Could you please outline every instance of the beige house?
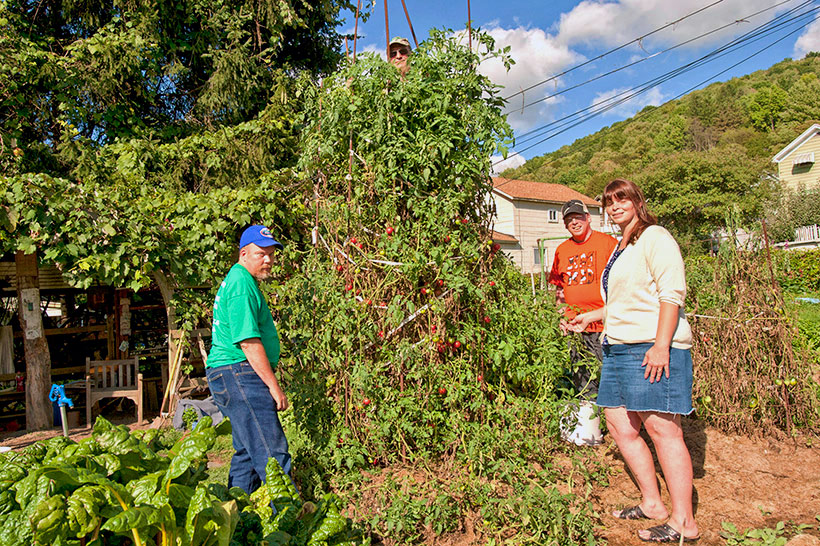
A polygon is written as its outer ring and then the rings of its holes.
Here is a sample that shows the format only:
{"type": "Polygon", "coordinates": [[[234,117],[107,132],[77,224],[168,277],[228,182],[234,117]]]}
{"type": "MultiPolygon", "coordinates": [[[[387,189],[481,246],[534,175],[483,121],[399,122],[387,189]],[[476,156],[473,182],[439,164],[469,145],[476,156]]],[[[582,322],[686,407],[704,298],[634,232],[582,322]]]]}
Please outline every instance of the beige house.
{"type": "Polygon", "coordinates": [[[501,245],[501,250],[512,258],[525,274],[533,273],[540,274],[542,270],[549,274],[556,247],[570,236],[561,219],[561,208],[564,203],[572,199],[579,199],[587,205],[592,219],[592,228],[598,231],[612,232],[611,226],[605,224],[604,216],[599,202],[564,185],[497,178],[493,178],[493,188],[492,195],[496,210],[493,240],[501,245]]]}
{"type": "Polygon", "coordinates": [[[820,124],[814,124],[774,156],[772,161],[778,165],[778,176],[782,184],[790,190],[796,190],[801,187],[805,189],[820,189],[820,166],[817,165],[816,160],[820,160],[820,124]]]}

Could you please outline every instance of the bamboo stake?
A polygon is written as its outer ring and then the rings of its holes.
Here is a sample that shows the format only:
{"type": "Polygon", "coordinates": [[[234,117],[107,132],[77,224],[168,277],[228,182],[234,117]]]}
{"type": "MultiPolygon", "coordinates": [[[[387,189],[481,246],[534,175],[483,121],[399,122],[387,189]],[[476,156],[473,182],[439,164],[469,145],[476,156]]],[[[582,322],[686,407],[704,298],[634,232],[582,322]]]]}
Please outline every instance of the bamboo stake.
{"type": "Polygon", "coordinates": [[[171,389],[180,366],[183,349],[183,344],[181,338],[174,360],[169,369],[169,380],[167,384],[160,409],[160,415],[163,416],[163,410],[168,400],[171,389]]]}

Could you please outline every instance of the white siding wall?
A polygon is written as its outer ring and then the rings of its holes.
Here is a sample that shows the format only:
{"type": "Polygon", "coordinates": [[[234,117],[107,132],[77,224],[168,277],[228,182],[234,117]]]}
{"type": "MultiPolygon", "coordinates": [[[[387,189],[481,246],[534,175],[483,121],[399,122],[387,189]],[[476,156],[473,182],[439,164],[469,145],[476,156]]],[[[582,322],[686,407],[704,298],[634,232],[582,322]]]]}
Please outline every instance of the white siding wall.
{"type": "MultiPolygon", "coordinates": [[[[541,265],[535,263],[535,252],[538,247],[538,239],[543,239],[542,246],[545,250],[543,267],[546,273],[549,273],[557,246],[570,236],[560,216],[560,210],[563,203],[555,203],[520,201],[511,202],[495,194],[497,213],[495,230],[515,236],[519,244],[502,244],[502,251],[511,257],[524,273],[541,274],[541,265]],[[549,222],[549,210],[555,211],[558,222],[549,222]]],[[[593,229],[601,231],[603,224],[600,208],[589,207],[593,229]]]]}
{"type": "Polygon", "coordinates": [[[503,197],[493,194],[495,198],[496,211],[496,215],[494,227],[495,231],[511,235],[515,235],[515,208],[512,202],[503,197]]]}

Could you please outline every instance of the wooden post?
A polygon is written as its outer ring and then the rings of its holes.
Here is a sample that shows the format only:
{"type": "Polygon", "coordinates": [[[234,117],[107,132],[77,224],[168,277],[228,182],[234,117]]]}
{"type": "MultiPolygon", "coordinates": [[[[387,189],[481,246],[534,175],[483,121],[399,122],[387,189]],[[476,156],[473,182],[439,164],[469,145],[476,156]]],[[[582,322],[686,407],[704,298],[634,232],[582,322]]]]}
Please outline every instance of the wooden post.
{"type": "Polygon", "coordinates": [[[15,256],[17,284],[19,317],[24,340],[24,350],[26,365],[26,426],[28,430],[39,430],[51,428],[53,424],[52,404],[49,399],[51,376],[51,365],[49,348],[44,333],[42,318],[37,257],[36,252],[28,255],[18,251],[15,256]]]}
{"type": "MultiPolygon", "coordinates": [[[[161,293],[165,307],[167,320],[168,338],[168,366],[170,366],[177,352],[177,341],[172,334],[172,331],[177,329],[175,310],[172,304],[172,300],[174,291],[168,279],[162,272],[154,271],[152,275],[161,293]]],[[[163,381],[163,388],[166,387],[165,381],[166,375],[162,373],[163,381]]]]}

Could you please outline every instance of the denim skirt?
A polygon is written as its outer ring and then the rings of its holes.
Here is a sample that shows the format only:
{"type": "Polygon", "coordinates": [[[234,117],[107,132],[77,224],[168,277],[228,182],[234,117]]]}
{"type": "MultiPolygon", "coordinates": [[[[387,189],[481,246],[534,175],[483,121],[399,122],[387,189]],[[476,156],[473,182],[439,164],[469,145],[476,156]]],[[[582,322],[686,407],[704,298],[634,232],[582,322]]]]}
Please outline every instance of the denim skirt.
{"type": "Polygon", "coordinates": [[[660,380],[650,383],[649,378],[644,379],[645,369],[642,365],[647,350],[652,347],[653,343],[603,345],[603,359],[597,405],[601,407],[624,407],[629,411],[649,411],[674,414],[688,415],[693,411],[692,402],[693,367],[690,350],[670,348],[669,379],[664,373],[660,380]]]}

